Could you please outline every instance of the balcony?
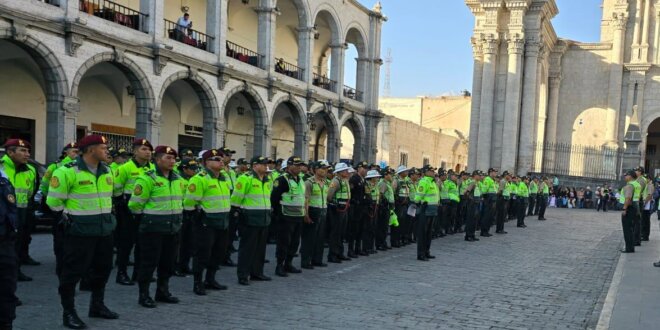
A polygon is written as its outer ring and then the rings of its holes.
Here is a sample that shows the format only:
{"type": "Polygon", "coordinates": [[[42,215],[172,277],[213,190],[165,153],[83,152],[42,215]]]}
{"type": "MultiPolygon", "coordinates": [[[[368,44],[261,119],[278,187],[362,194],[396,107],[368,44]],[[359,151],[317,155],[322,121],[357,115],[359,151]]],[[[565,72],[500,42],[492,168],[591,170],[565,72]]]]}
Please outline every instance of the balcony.
{"type": "Polygon", "coordinates": [[[304,69],[292,64],[287,62],[282,59],[276,60],[275,72],[297,79],[303,81],[304,79],[304,69]]]}
{"type": "Polygon", "coordinates": [[[262,61],[263,55],[243,47],[230,41],[226,41],[226,52],[227,57],[233,58],[239,61],[261,68],[262,61]]]}
{"type": "Polygon", "coordinates": [[[59,7],[59,0],[38,0],[38,1],[55,6],[59,7]]]}
{"type": "Polygon", "coordinates": [[[351,87],[344,85],[343,92],[344,97],[345,97],[358,101],[362,102],[363,100],[363,92],[357,90],[351,87]]]}
{"type": "Polygon", "coordinates": [[[214,38],[208,35],[193,29],[192,28],[179,25],[175,22],[165,19],[165,36],[169,38],[196,48],[211,52],[210,51],[209,46],[209,40],[213,40],[214,38]]]}
{"type": "Polygon", "coordinates": [[[313,76],[313,85],[316,86],[320,87],[329,91],[334,92],[335,90],[336,82],[324,76],[314,73],[313,76]]]}
{"type": "Polygon", "coordinates": [[[80,0],[79,5],[79,10],[88,14],[131,28],[135,30],[142,31],[141,26],[142,22],[145,22],[148,15],[108,0],[80,0]]]}

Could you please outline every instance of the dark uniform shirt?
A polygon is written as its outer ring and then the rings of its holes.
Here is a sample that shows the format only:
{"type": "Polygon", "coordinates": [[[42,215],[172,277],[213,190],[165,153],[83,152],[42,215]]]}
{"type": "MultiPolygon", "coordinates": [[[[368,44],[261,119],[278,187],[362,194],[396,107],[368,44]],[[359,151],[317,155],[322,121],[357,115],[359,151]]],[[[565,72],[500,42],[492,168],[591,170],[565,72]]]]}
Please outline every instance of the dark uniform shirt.
{"type": "Polygon", "coordinates": [[[0,171],[0,237],[6,236],[9,233],[16,232],[17,218],[17,214],[16,199],[14,189],[8,178],[0,171]]]}
{"type": "Polygon", "coordinates": [[[350,177],[349,182],[350,186],[351,202],[352,205],[359,205],[364,204],[367,197],[365,187],[365,181],[363,177],[356,173],[350,177]]]}

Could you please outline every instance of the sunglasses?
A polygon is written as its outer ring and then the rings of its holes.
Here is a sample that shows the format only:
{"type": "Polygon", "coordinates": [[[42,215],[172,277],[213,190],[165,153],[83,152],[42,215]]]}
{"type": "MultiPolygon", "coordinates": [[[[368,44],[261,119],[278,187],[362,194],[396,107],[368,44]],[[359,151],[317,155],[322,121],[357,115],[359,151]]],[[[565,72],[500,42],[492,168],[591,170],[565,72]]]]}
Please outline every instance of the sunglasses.
{"type": "Polygon", "coordinates": [[[213,158],[208,158],[207,161],[220,161],[224,160],[220,157],[211,157],[213,158]]]}

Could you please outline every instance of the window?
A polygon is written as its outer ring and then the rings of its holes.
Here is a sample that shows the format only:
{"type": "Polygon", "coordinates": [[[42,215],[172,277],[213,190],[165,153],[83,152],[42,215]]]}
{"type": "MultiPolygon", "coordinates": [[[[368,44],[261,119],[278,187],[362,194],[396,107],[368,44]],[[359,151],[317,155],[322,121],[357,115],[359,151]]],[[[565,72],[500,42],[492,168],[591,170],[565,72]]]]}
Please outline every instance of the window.
{"type": "Polygon", "coordinates": [[[423,160],[423,166],[426,166],[430,164],[430,159],[428,157],[424,157],[423,160]]]}
{"type": "Polygon", "coordinates": [[[271,149],[271,159],[277,159],[277,148],[276,146],[272,146],[271,149]]]}
{"type": "Polygon", "coordinates": [[[399,164],[405,166],[409,165],[408,164],[408,154],[406,153],[401,152],[400,155],[400,160],[399,164]]]}

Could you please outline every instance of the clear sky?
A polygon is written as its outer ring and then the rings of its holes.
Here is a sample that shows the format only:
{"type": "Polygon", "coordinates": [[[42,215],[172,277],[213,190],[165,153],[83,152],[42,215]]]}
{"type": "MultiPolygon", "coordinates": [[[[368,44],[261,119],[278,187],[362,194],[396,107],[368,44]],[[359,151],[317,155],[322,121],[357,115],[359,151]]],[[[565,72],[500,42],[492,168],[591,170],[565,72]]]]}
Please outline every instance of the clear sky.
{"type": "MultiPolygon", "coordinates": [[[[473,60],[470,40],[474,23],[473,17],[463,0],[382,0],[383,10],[388,19],[383,28],[382,45],[382,58],[386,59],[387,49],[391,48],[393,60],[391,71],[391,97],[408,97],[420,95],[440,95],[450,93],[458,93],[463,89],[471,90],[473,60]]],[[[553,24],[559,37],[586,42],[594,42],[600,39],[601,0],[556,0],[560,13],[553,20],[553,24]]],[[[353,73],[348,73],[355,68],[347,66],[346,83],[352,87],[354,82],[353,73]]],[[[374,6],[375,0],[358,0],[370,9],[374,6]]],[[[381,71],[381,96],[385,79],[385,70],[384,65],[381,71]]],[[[352,63],[349,59],[356,57],[349,48],[346,64],[352,63]]]]}

